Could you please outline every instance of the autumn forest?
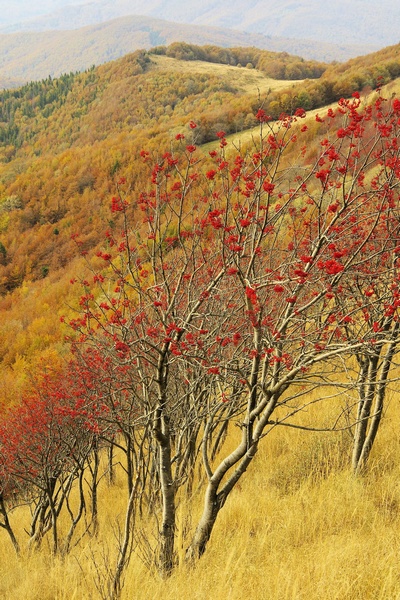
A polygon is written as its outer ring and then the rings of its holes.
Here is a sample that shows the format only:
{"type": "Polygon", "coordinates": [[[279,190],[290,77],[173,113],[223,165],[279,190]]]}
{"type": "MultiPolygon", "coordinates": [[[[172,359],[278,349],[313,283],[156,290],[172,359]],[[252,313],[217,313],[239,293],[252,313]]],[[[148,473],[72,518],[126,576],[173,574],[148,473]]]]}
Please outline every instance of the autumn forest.
{"type": "Polygon", "coordinates": [[[399,474],[398,346],[400,339],[400,94],[400,44],[342,63],[324,63],[254,48],[223,48],[178,42],[135,52],[114,62],[0,91],[0,500],[1,596],[7,599],[132,598],[230,598],[363,599],[399,597],[398,540],[400,495],[399,474]]]}

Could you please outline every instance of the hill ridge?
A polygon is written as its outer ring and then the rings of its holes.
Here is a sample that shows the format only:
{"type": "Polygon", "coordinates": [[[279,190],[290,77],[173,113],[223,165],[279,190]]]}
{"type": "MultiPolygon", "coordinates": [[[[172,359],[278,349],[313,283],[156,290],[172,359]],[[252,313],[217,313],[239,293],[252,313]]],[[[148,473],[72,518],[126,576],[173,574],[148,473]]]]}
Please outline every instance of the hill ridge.
{"type": "Polygon", "coordinates": [[[194,25],[184,25],[144,16],[130,16],[117,18],[106,22],[66,31],[27,32],[0,34],[0,77],[5,82],[2,87],[6,87],[10,80],[20,84],[27,81],[41,79],[50,75],[54,77],[70,71],[82,71],[92,66],[102,64],[139,49],[149,49],[154,46],[162,44],[168,45],[173,42],[182,41],[201,45],[207,43],[225,47],[240,46],[254,46],[272,51],[286,51],[290,54],[296,54],[308,59],[319,57],[327,63],[335,56],[344,60],[353,55],[358,49],[362,55],[367,46],[349,46],[340,48],[328,43],[323,45],[301,40],[271,38],[258,34],[249,35],[242,32],[194,25]]]}

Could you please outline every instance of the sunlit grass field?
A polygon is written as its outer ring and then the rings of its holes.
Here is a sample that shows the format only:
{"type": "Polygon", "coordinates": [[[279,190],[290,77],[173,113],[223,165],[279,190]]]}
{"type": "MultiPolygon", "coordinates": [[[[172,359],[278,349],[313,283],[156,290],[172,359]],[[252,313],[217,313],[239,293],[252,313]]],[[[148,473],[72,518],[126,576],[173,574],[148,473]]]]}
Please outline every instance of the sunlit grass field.
{"type": "MultiPolygon", "coordinates": [[[[259,600],[393,600],[400,597],[400,417],[398,406],[399,396],[392,393],[381,429],[366,474],[356,479],[349,470],[351,443],[349,432],[333,433],[306,432],[287,428],[277,428],[264,440],[254,461],[231,495],[221,513],[206,553],[194,568],[186,567],[182,561],[190,532],[201,509],[201,495],[196,492],[190,501],[193,511],[188,513],[189,502],[182,498],[179,507],[178,555],[182,563],[168,580],[163,580],[144,565],[142,544],[134,553],[126,573],[121,599],[148,600],[162,598],[166,600],[242,600],[248,598],[259,600]]],[[[86,600],[106,597],[100,592],[105,583],[106,570],[114,566],[118,518],[122,522],[127,494],[118,480],[111,488],[104,482],[100,499],[100,530],[97,538],[87,537],[64,558],[52,556],[45,543],[39,552],[27,553],[23,530],[24,525],[23,508],[11,516],[21,541],[25,543],[22,556],[17,559],[5,533],[0,529],[0,599],[5,600],[86,600]]],[[[321,403],[311,410],[323,410],[321,403]]]]}
{"type": "Polygon", "coordinates": [[[269,77],[264,73],[256,69],[249,69],[245,67],[240,68],[233,66],[215,63],[211,63],[197,60],[191,61],[178,60],[165,56],[152,55],[151,60],[156,66],[156,68],[166,71],[173,71],[186,72],[191,75],[198,73],[201,74],[216,75],[230,82],[231,85],[247,93],[264,95],[271,91],[276,91],[297,85],[304,80],[277,80],[269,77]]]}
{"type": "MultiPolygon", "coordinates": [[[[259,88],[261,98],[268,93],[268,90],[275,91],[296,86],[300,81],[284,81],[269,79],[260,72],[256,72],[259,79],[259,88]]],[[[248,144],[253,142],[258,143],[260,132],[259,126],[234,133],[226,136],[228,141],[238,147],[244,144],[248,144]]],[[[323,118],[330,108],[335,109],[338,107],[337,101],[323,107],[307,111],[307,115],[304,122],[308,125],[315,122],[315,118],[318,113],[323,118]]],[[[400,77],[382,87],[382,97],[389,99],[394,95],[399,96],[400,92],[400,77]]],[[[367,102],[376,96],[376,92],[373,91],[368,94],[363,94],[362,99],[367,102]]],[[[216,142],[209,142],[201,147],[205,150],[212,149],[219,144],[216,142]]],[[[312,142],[313,138],[312,132],[309,136],[304,138],[309,144],[312,142]]],[[[248,86],[253,86],[253,89],[247,88],[248,92],[256,90],[250,78],[248,86]]],[[[237,67],[225,67],[233,70],[237,67]]],[[[318,136],[316,141],[319,143],[318,136]]]]}

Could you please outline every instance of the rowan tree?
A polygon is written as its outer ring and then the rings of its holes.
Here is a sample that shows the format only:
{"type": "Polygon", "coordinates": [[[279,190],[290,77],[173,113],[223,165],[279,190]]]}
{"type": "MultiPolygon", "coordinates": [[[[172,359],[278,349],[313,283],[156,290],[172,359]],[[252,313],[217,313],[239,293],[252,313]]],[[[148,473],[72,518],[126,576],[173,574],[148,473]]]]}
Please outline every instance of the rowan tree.
{"type": "MultiPolygon", "coordinates": [[[[379,98],[374,106],[381,120],[374,123],[380,134],[375,144],[373,153],[376,163],[370,172],[359,172],[361,189],[368,187],[377,209],[374,231],[366,241],[363,249],[364,259],[351,277],[346,280],[346,293],[341,299],[337,298],[341,312],[351,316],[346,325],[346,337],[370,338],[372,342],[355,351],[356,364],[348,362],[349,387],[356,390],[356,411],[352,465],[354,472],[360,471],[367,463],[383,414],[387,386],[397,378],[390,374],[397,351],[399,327],[398,310],[400,304],[399,287],[399,224],[398,193],[399,161],[398,133],[399,129],[398,101],[394,101],[394,110],[383,111],[385,100],[379,98]]],[[[360,225],[354,228],[354,234],[358,236],[360,225]]]]}
{"type": "Polygon", "coordinates": [[[73,378],[46,375],[38,378],[31,394],[26,395],[21,405],[11,407],[5,415],[0,424],[1,471],[1,480],[8,483],[2,491],[2,500],[28,504],[31,508],[32,516],[29,533],[31,545],[39,546],[46,533],[52,531],[52,547],[55,554],[59,549],[60,543],[58,525],[60,513],[64,509],[70,520],[70,527],[63,540],[62,551],[68,552],[74,532],[86,509],[84,493],[83,476],[96,445],[97,427],[85,398],[75,379],[75,390],[73,386],[73,378]],[[73,509],[70,501],[70,494],[75,481],[78,485],[78,505],[73,509]]]}
{"type": "MultiPolygon", "coordinates": [[[[20,551],[20,546],[12,526],[10,519],[10,513],[14,507],[12,502],[13,494],[13,487],[12,480],[10,480],[9,474],[5,463],[4,456],[0,453],[0,514],[1,518],[0,523],[0,527],[6,531],[12,543],[17,554],[18,555],[20,551]]],[[[1,411],[1,419],[4,419],[3,411],[1,411]]]]}
{"type": "MultiPolygon", "coordinates": [[[[177,147],[157,158],[142,151],[143,169],[149,172],[148,188],[138,189],[121,179],[117,196],[112,199],[113,225],[106,234],[107,244],[97,257],[105,266],[93,273],[93,282],[84,281],[80,316],[70,323],[77,333],[75,346],[92,348],[107,358],[115,377],[109,378],[110,390],[123,388],[130,400],[128,422],[134,423],[141,449],[145,443],[152,477],[146,480],[146,490],[156,484],[161,506],[159,569],[167,575],[175,564],[176,498],[180,484],[188,479],[199,454],[206,481],[203,512],[188,548],[188,559],[202,556],[221,508],[255,456],[262,439],[280,424],[302,427],[304,408],[316,399],[309,392],[318,388],[320,402],[324,401],[324,386],[340,383],[348,361],[381,351],[381,344],[395,352],[397,340],[397,300],[392,293],[390,337],[378,336],[374,322],[361,318],[372,302],[370,294],[350,292],[356,288],[365,293],[365,282],[359,283],[367,268],[382,263],[374,272],[376,290],[384,289],[388,277],[397,279],[392,267],[398,243],[398,223],[394,213],[398,200],[397,124],[400,112],[400,102],[377,99],[374,105],[363,105],[357,95],[315,120],[326,128],[316,156],[310,162],[300,141],[307,129],[302,108],[273,124],[262,109],[256,114],[261,127],[252,147],[239,151],[229,148],[224,132],[218,132],[219,145],[203,158],[191,139],[189,145],[182,134],[177,135],[177,147]],[[230,422],[240,434],[234,449],[226,454],[220,443],[230,422]]],[[[375,310],[389,299],[381,294],[375,310]]]]}

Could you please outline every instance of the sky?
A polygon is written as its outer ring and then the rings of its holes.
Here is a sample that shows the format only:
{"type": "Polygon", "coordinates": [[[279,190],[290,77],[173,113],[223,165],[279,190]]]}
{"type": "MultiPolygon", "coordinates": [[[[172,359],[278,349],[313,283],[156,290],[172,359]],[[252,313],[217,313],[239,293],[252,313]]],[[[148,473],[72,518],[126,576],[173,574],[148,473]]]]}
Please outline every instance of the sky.
{"type": "Polygon", "coordinates": [[[81,0],[22,0],[0,0],[0,24],[10,24],[30,19],[36,16],[43,15],[68,5],[79,4],[85,3],[81,0]]]}

